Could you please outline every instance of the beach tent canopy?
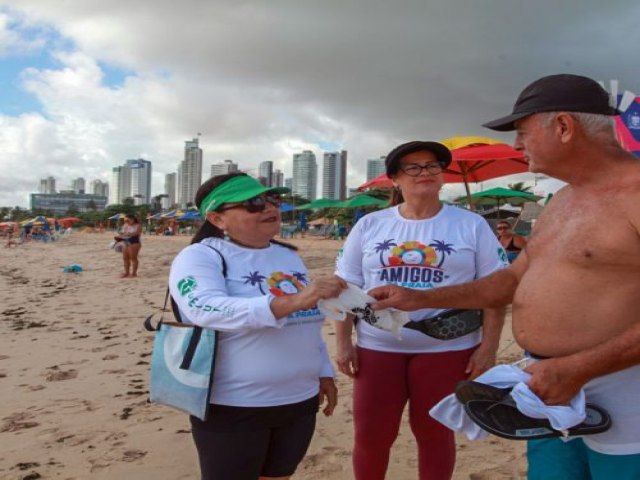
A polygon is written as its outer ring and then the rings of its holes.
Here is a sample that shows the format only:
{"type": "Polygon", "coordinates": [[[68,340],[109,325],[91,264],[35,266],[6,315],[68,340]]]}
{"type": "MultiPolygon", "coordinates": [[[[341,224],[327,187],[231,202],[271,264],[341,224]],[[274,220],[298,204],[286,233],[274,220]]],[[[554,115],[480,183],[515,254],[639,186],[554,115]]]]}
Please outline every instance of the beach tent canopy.
{"type": "Polygon", "coordinates": [[[340,206],[340,200],[322,198],[313,201],[307,204],[296,207],[296,209],[300,210],[309,209],[318,209],[338,207],[340,206]]]}
{"type": "Polygon", "coordinates": [[[119,213],[107,218],[109,219],[107,220],[119,220],[125,218],[126,215],[123,213],[119,213]]]}
{"type": "Polygon", "coordinates": [[[280,211],[284,213],[284,212],[288,212],[294,210],[295,208],[295,206],[291,204],[287,203],[282,203],[280,206],[280,211]]]}
{"type": "Polygon", "coordinates": [[[180,209],[176,209],[165,213],[160,217],[165,218],[174,218],[179,216],[184,215],[185,211],[184,211],[180,209]]]}
{"type": "Polygon", "coordinates": [[[178,220],[198,220],[202,219],[198,210],[189,210],[176,217],[174,217],[178,220]]]}
{"type": "MultiPolygon", "coordinates": [[[[543,197],[535,195],[531,193],[501,187],[497,187],[491,189],[471,194],[471,203],[475,204],[492,205],[496,205],[499,207],[501,202],[513,205],[521,205],[527,202],[535,202],[541,200],[543,197]]],[[[464,197],[460,197],[462,200],[464,197]]]]}
{"type": "Polygon", "coordinates": [[[338,204],[337,206],[344,208],[356,208],[366,206],[378,205],[379,206],[386,205],[389,201],[379,199],[365,194],[361,194],[353,197],[349,199],[338,204]]]}
{"type": "Polygon", "coordinates": [[[508,203],[512,205],[522,205],[526,202],[535,202],[541,200],[543,197],[532,194],[532,193],[509,189],[501,187],[498,187],[475,193],[466,197],[461,197],[456,200],[461,201],[465,201],[474,205],[496,205],[497,209],[497,218],[500,218],[501,204],[508,203]]]}
{"type": "Polygon", "coordinates": [[[20,226],[31,226],[49,224],[48,219],[42,216],[37,216],[33,218],[25,220],[20,223],[20,226]]]}

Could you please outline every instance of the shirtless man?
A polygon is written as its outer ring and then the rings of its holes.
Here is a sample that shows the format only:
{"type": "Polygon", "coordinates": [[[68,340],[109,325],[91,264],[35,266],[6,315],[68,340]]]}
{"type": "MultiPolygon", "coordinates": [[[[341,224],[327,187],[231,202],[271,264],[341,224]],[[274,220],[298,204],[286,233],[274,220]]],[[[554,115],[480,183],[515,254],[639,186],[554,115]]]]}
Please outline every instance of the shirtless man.
{"type": "Polygon", "coordinates": [[[532,375],[528,386],[549,405],[567,403],[581,388],[585,389],[587,401],[604,407],[612,417],[612,428],[606,432],[563,443],[557,439],[529,441],[529,479],[640,479],[640,233],[640,161],[618,145],[612,116],[617,112],[608,105],[608,93],[593,80],[575,75],[554,75],[537,80],[526,88],[517,99],[512,114],[484,125],[498,131],[517,130],[515,148],[524,153],[531,172],[541,172],[569,183],[555,195],[540,217],[524,250],[509,268],[468,284],[424,291],[391,286],[379,287],[368,293],[379,300],[374,309],[396,307],[407,311],[423,308],[485,308],[513,304],[512,323],[514,336],[518,344],[540,360],[526,368],[532,375]]]}

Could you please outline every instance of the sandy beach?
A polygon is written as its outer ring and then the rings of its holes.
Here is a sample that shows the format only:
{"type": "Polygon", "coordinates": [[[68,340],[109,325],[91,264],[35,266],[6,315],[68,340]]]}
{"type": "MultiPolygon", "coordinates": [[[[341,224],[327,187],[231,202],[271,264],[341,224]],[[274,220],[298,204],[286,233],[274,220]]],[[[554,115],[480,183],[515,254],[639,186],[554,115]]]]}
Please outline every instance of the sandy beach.
{"type": "MultiPolygon", "coordinates": [[[[139,278],[120,280],[121,256],[108,248],[112,235],[74,232],[70,237],[54,243],[31,242],[14,249],[0,248],[0,332],[3,338],[0,353],[0,479],[136,479],[173,480],[198,478],[197,460],[186,415],[165,407],[147,403],[147,377],[153,335],[142,328],[143,318],[162,309],[169,266],[176,253],[190,242],[188,237],[143,237],[139,278]],[[74,263],[82,265],[83,273],[63,273],[63,267],[74,263]]],[[[352,445],[351,382],[346,376],[338,375],[340,402],[333,417],[318,416],[318,427],[309,451],[294,479],[351,480],[350,454],[352,445]]],[[[455,479],[493,480],[523,478],[526,472],[525,445],[521,442],[510,442],[494,437],[472,443],[459,436],[455,479]]],[[[293,239],[313,276],[331,274],[340,242],[332,240],[293,239]]],[[[393,449],[387,479],[398,480],[417,478],[414,438],[405,424],[393,449]]],[[[502,335],[499,362],[509,362],[519,358],[521,351],[513,344],[509,319],[502,335]]],[[[334,350],[333,325],[326,324],[324,334],[330,351],[334,350]]]]}

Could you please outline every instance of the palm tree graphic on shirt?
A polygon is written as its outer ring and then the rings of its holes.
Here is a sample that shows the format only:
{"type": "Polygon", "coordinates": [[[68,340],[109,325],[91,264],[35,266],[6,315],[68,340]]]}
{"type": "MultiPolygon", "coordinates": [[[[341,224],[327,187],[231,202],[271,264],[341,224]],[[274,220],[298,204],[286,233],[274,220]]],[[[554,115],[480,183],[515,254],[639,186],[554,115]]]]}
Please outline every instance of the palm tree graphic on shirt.
{"type": "Polygon", "coordinates": [[[429,246],[433,247],[436,251],[441,254],[441,259],[436,268],[440,268],[444,262],[445,257],[450,254],[456,251],[453,247],[453,244],[449,244],[444,241],[434,240],[429,246]]]}
{"type": "Polygon", "coordinates": [[[302,272],[300,272],[294,271],[293,273],[292,271],[292,276],[295,278],[300,282],[304,284],[307,284],[308,282],[306,278],[306,274],[302,272]]]}
{"type": "Polygon", "coordinates": [[[262,295],[266,295],[262,287],[262,281],[266,279],[266,277],[262,275],[257,271],[253,272],[250,272],[248,276],[241,277],[245,280],[244,284],[250,283],[252,287],[257,284],[260,291],[262,295]]]}
{"type": "Polygon", "coordinates": [[[380,254],[380,262],[383,267],[385,265],[383,257],[383,253],[390,249],[392,247],[397,245],[394,241],[394,239],[388,239],[376,244],[375,247],[375,252],[380,254]]]}

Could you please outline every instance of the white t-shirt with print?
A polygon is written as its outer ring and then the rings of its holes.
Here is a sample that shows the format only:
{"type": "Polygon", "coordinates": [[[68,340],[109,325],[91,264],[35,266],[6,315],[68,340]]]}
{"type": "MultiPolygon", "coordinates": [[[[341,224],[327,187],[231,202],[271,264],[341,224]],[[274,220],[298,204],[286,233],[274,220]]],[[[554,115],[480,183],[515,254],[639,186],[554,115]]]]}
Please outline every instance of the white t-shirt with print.
{"type": "MultiPolygon", "coordinates": [[[[488,275],[508,265],[506,255],[486,221],[480,215],[455,207],[443,205],[442,209],[432,218],[417,220],[406,219],[401,216],[397,206],[369,214],[360,219],[351,231],[337,260],[337,275],[367,291],[375,286],[394,285],[423,290],[467,282],[488,275]]],[[[357,325],[357,344],[363,348],[391,352],[418,353],[468,349],[480,342],[482,330],[451,340],[438,340],[418,331],[402,328],[400,340],[392,334],[360,321],[357,325]]],[[[413,321],[432,317],[445,310],[423,309],[408,313],[413,321]]]]}
{"type": "Polygon", "coordinates": [[[224,405],[252,407],[283,405],[303,401],[317,394],[319,390],[319,377],[333,377],[334,373],[321,333],[324,317],[317,308],[295,312],[282,319],[275,319],[269,305],[273,297],[296,293],[309,282],[307,269],[296,252],[275,244],[262,249],[245,248],[218,238],[207,238],[200,243],[188,246],[179,253],[172,263],[169,280],[170,291],[179,308],[183,321],[220,331],[211,402],[224,405]],[[224,256],[227,267],[227,277],[223,277],[221,256],[206,245],[214,247],[224,256]]]}

